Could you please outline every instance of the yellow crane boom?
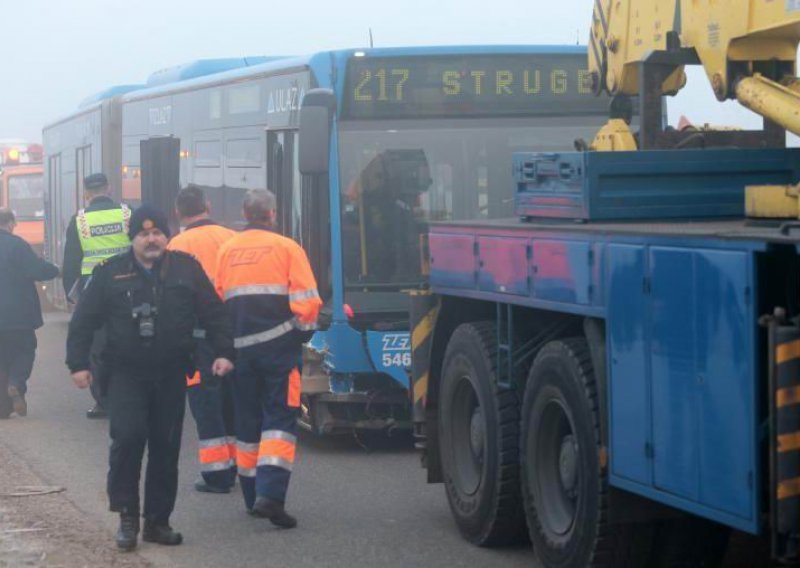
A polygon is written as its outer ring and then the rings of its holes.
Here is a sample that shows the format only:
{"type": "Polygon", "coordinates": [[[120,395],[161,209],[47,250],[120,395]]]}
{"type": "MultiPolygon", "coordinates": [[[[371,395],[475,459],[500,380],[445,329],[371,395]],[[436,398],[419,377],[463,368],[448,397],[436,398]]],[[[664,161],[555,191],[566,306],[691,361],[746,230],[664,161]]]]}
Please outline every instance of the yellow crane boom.
{"type": "Polygon", "coordinates": [[[703,66],[716,96],[720,101],[734,98],[750,109],[793,132],[800,133],[800,90],[796,86],[795,73],[798,43],[800,39],[800,0],[595,0],[588,61],[596,91],[619,95],[640,95],[643,69],[647,60],[670,61],[674,64],[660,83],[661,94],[674,94],[686,84],[683,65],[698,63],[703,66]]]}
{"type": "MultiPolygon", "coordinates": [[[[589,67],[595,94],[607,93],[619,99],[638,95],[640,128],[636,137],[627,129],[631,114],[618,114],[600,131],[592,144],[591,149],[609,151],[681,147],[699,141],[701,146],[724,146],[740,148],[784,146],[786,129],[800,136],[800,83],[796,76],[797,49],[800,42],[800,0],[595,0],[589,48],[589,67]],[[661,101],[663,96],[677,93],[686,84],[685,65],[702,65],[718,101],[733,99],[764,118],[764,129],[760,131],[714,132],[689,132],[665,131],[662,124],[661,101]]],[[[748,188],[746,209],[750,216],[798,216],[798,187],[766,187],[748,188]]]]}

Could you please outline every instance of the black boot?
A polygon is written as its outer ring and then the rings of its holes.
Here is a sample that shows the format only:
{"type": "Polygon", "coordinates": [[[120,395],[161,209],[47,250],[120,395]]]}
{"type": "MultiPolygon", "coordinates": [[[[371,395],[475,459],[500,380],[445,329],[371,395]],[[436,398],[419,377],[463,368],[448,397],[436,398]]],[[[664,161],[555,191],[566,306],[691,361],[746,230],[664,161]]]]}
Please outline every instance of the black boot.
{"type": "Polygon", "coordinates": [[[143,541],[171,546],[180,545],[183,541],[181,533],[174,531],[170,526],[168,522],[164,522],[146,519],[143,532],[143,541]]]}
{"type": "Polygon", "coordinates": [[[86,417],[90,419],[104,419],[108,417],[107,413],[103,407],[98,403],[86,412],[86,417]]]}
{"type": "Polygon", "coordinates": [[[138,514],[120,513],[120,525],[116,537],[116,541],[118,548],[122,551],[132,551],[137,545],[137,538],[139,531],[139,518],[138,514]]]}
{"type": "Polygon", "coordinates": [[[285,512],[284,504],[262,497],[258,497],[255,502],[251,514],[258,517],[267,518],[276,526],[281,528],[288,529],[297,527],[297,519],[285,512]]]}

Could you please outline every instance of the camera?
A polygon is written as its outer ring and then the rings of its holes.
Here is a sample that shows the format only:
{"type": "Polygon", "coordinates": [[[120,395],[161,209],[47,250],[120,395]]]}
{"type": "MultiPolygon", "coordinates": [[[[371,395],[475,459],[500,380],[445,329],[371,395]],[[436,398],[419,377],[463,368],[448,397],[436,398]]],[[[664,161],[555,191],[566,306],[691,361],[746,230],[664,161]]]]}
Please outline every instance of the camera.
{"type": "Polygon", "coordinates": [[[138,321],[139,333],[140,338],[147,340],[152,340],[155,336],[155,319],[158,312],[157,307],[148,303],[144,303],[139,306],[133,308],[132,314],[134,319],[138,321]]]}

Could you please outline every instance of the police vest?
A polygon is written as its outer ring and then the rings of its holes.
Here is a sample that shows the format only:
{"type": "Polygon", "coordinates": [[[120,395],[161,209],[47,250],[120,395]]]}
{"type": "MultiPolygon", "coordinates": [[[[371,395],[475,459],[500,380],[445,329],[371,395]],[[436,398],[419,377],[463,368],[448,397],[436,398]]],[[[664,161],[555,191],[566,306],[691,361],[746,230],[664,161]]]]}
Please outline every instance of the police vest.
{"type": "Polygon", "coordinates": [[[94,211],[79,210],[76,219],[77,228],[83,255],[81,270],[81,276],[89,276],[97,265],[108,258],[126,251],[131,243],[127,235],[131,213],[130,208],[123,204],[119,207],[111,209],[94,211]]]}

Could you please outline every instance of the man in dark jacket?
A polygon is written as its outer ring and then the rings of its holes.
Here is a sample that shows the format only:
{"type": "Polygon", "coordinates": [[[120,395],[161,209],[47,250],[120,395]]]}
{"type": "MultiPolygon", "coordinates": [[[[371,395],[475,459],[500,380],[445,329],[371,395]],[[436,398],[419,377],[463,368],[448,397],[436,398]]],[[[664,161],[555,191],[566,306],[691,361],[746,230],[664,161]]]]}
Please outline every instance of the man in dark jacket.
{"type": "Polygon", "coordinates": [[[25,398],[26,384],[33,367],[37,343],[35,330],[43,325],[40,303],[34,282],[53,279],[59,275],[59,268],[39,258],[28,243],[13,234],[16,223],[13,211],[0,208],[0,418],[8,418],[12,410],[20,416],[27,415],[27,406],[25,398]]]}
{"type": "Polygon", "coordinates": [[[86,388],[93,382],[88,359],[94,331],[105,325],[107,338],[103,359],[109,368],[110,380],[108,393],[111,445],[107,488],[112,511],[121,513],[117,544],[121,550],[131,550],[136,546],[139,529],[139,480],[144,448],[148,445],[148,461],[145,485],[143,540],[168,545],[180,544],[183,537],[169,526],[169,519],[175,504],[178,480],[178,462],[185,405],[186,376],[193,373],[191,356],[195,348],[194,330],[196,324],[205,330],[214,358],[210,372],[222,377],[232,371],[234,352],[231,323],[224,306],[198,261],[184,253],[166,250],[169,229],[166,218],[160,211],[144,205],[132,214],[129,231],[133,242],[129,252],[115,256],[96,267],[71,320],[67,342],[67,364],[77,387],[86,388]]]}

